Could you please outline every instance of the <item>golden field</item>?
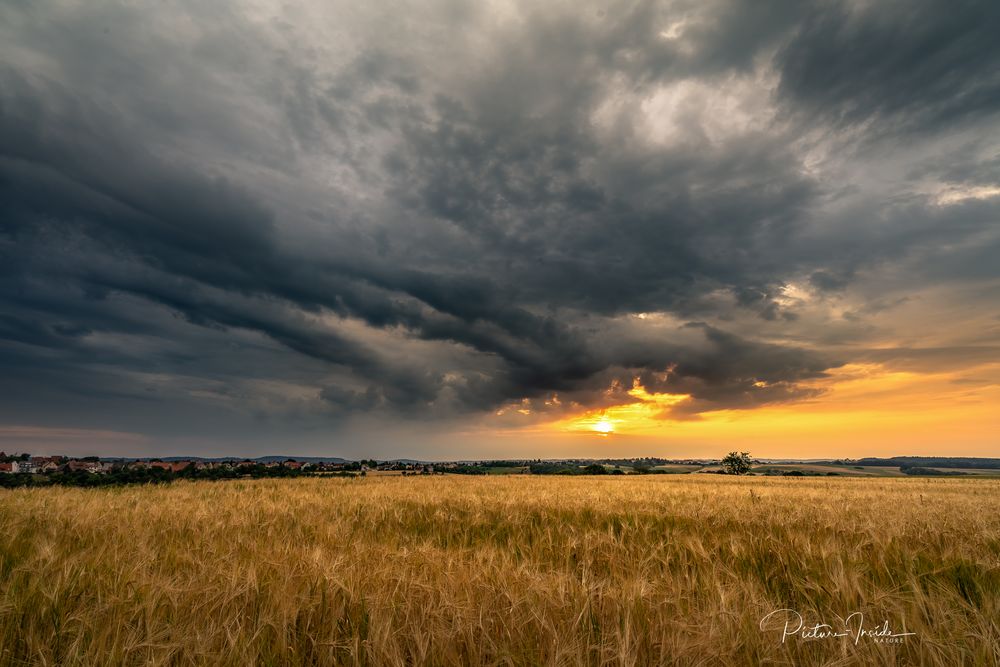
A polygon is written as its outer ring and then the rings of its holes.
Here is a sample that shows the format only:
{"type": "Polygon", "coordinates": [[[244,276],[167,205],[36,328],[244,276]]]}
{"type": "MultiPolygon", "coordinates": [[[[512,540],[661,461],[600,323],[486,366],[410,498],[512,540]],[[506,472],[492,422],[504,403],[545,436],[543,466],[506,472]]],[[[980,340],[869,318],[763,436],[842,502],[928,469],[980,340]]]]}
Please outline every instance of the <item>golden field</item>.
{"type": "Polygon", "coordinates": [[[62,665],[176,664],[231,665],[365,664],[370,665],[664,665],[821,664],[994,665],[1000,661],[1000,479],[734,478],[712,475],[609,477],[452,476],[178,482],[168,486],[103,489],[47,488],[0,491],[0,663],[62,665]],[[765,613],[792,608],[809,620],[834,624],[855,610],[864,613],[866,626],[888,620],[894,631],[915,632],[897,644],[879,644],[869,638],[781,639],[781,627],[758,627],[765,613]]]}

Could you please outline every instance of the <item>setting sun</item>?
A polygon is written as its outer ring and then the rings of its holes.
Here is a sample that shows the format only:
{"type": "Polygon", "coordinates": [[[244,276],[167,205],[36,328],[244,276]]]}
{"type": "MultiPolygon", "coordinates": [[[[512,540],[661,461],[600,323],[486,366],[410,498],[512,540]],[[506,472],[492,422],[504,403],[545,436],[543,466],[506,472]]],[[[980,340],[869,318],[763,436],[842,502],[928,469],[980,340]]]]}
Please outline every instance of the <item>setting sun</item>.
{"type": "Polygon", "coordinates": [[[614,426],[607,418],[603,418],[594,424],[591,429],[599,433],[606,435],[614,432],[614,426]]]}

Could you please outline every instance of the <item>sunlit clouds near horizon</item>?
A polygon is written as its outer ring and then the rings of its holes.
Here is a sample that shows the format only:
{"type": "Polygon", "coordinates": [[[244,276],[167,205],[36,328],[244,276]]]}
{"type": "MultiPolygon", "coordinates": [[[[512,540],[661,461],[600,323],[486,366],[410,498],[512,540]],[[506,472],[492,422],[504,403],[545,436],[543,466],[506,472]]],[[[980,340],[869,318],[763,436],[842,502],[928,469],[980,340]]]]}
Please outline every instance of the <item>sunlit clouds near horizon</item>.
{"type": "Polygon", "coordinates": [[[49,453],[123,455],[312,455],[447,459],[590,456],[705,457],[749,448],[758,456],[815,458],[875,455],[1000,455],[1000,16],[993,2],[231,2],[37,1],[0,5],[0,449],[49,453]]]}

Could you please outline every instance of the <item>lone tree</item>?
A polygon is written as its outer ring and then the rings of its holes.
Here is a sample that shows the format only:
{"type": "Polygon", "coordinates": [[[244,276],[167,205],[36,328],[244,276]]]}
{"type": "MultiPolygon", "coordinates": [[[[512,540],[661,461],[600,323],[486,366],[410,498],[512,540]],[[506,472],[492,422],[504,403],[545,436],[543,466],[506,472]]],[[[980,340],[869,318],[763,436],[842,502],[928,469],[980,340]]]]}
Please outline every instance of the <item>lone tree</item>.
{"type": "Polygon", "coordinates": [[[722,465],[727,474],[742,475],[750,473],[751,469],[751,458],[749,452],[736,453],[738,452],[731,452],[722,459],[722,465]]]}

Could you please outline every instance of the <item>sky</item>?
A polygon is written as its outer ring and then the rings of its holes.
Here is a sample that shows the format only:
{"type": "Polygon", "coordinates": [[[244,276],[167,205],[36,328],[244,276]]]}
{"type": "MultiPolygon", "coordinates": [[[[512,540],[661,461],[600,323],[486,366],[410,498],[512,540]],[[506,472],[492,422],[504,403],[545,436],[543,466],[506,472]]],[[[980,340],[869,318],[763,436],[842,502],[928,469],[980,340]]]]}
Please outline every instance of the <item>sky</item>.
{"type": "Polygon", "coordinates": [[[278,454],[392,458],[718,457],[734,449],[777,458],[937,455],[1000,456],[1000,3],[989,1],[516,1],[16,0],[0,3],[0,448],[12,452],[145,456],[278,454]]]}

